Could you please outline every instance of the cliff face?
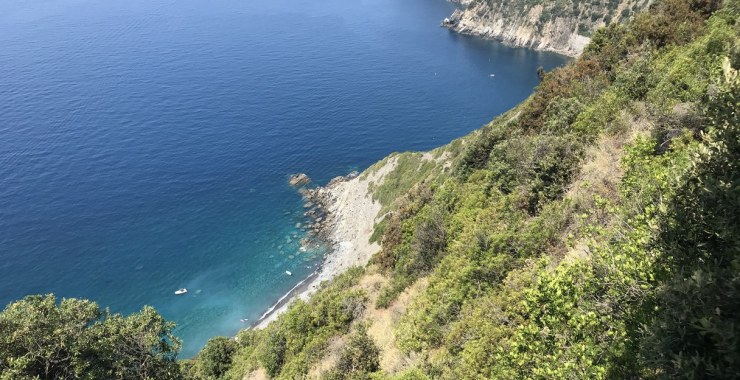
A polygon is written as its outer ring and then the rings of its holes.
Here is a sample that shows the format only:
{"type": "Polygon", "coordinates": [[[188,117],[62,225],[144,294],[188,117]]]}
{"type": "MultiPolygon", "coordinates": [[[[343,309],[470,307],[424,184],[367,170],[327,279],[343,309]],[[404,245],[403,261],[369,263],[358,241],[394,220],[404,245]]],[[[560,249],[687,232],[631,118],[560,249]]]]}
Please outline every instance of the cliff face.
{"type": "Polygon", "coordinates": [[[591,31],[608,24],[627,20],[636,12],[648,6],[651,0],[499,0],[458,0],[460,7],[442,24],[459,33],[480,36],[484,38],[495,39],[511,45],[555,52],[571,56],[578,56],[588,43],[591,31]]]}

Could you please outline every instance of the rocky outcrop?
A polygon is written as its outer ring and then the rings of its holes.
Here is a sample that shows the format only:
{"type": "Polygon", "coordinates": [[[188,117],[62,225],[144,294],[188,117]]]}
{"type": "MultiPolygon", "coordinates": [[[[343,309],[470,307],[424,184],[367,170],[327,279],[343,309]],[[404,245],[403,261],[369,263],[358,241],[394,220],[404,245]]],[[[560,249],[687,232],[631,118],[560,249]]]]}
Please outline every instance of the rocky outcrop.
{"type": "Polygon", "coordinates": [[[442,22],[442,25],[462,34],[468,34],[501,41],[510,45],[560,53],[574,57],[581,53],[590,40],[589,36],[596,29],[607,24],[627,20],[636,12],[649,5],[650,0],[560,0],[556,1],[546,0],[458,0],[460,8],[442,22]]]}
{"type": "Polygon", "coordinates": [[[331,211],[333,205],[337,202],[336,195],[336,190],[344,183],[356,178],[360,173],[354,171],[346,175],[333,178],[326,186],[313,188],[302,188],[298,190],[304,198],[304,206],[307,210],[304,214],[308,220],[306,227],[309,231],[307,236],[301,242],[301,249],[304,250],[328,241],[332,229],[335,224],[335,215],[331,211]]]}
{"type": "Polygon", "coordinates": [[[301,251],[322,245],[329,248],[324,260],[314,273],[297,285],[274,305],[255,323],[254,327],[263,328],[288,308],[292,301],[299,298],[305,300],[318,289],[321,282],[329,280],[354,266],[365,266],[372,255],[380,249],[378,243],[369,241],[381,206],[379,202],[375,201],[370,190],[370,184],[383,184],[386,175],[396,167],[396,160],[388,160],[369,169],[361,176],[356,172],[334,178],[325,186],[311,188],[303,187],[298,190],[303,195],[306,221],[299,226],[308,233],[301,241],[301,251]]]}
{"type": "Polygon", "coordinates": [[[288,181],[291,186],[299,187],[307,184],[311,181],[309,177],[304,173],[297,173],[290,176],[288,181]]]}

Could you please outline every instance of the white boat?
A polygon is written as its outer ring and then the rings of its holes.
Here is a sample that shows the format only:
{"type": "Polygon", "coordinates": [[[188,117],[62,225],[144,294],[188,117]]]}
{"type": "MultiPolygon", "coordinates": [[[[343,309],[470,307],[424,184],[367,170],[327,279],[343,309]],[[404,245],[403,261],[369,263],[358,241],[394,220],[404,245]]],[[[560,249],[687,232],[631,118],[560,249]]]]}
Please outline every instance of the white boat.
{"type": "Polygon", "coordinates": [[[185,288],[182,288],[175,291],[175,295],[182,295],[187,293],[189,291],[185,288]]]}
{"type": "Polygon", "coordinates": [[[292,276],[292,273],[289,271],[285,271],[285,272],[288,276],[292,276]]]}

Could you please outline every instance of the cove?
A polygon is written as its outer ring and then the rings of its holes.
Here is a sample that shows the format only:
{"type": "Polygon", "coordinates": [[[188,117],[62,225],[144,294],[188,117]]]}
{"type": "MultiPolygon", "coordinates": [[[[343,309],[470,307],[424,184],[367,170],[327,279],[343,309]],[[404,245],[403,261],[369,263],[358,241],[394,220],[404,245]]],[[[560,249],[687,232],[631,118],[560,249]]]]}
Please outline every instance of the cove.
{"type": "Polygon", "coordinates": [[[303,211],[300,195],[286,183],[289,173],[307,172],[318,184],[353,170],[362,170],[393,151],[428,150],[466,134],[528,97],[538,82],[536,68],[561,66],[568,58],[453,34],[437,25],[454,8],[443,0],[276,0],[271,2],[174,0],[34,0],[0,3],[0,207],[0,304],[31,294],[55,292],[59,297],[88,297],[116,312],[131,313],[149,304],[178,324],[177,333],[184,341],[182,357],[193,356],[212,335],[231,335],[256,318],[310,272],[321,259],[321,252],[298,253],[303,211]],[[174,296],[175,289],[188,287],[187,295],[174,296]]]}

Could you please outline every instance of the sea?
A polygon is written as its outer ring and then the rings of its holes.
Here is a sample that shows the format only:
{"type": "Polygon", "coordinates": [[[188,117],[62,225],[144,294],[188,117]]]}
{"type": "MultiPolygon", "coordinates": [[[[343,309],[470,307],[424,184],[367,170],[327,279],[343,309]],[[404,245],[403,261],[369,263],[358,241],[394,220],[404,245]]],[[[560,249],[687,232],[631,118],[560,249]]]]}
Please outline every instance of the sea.
{"type": "Polygon", "coordinates": [[[453,33],[438,25],[455,7],[444,0],[23,0],[0,0],[0,305],[33,293],[88,298],[117,313],[130,314],[149,304],[177,325],[175,332],[183,341],[182,358],[192,357],[212,336],[232,335],[258,319],[277,300],[317,268],[324,251],[299,252],[299,241],[305,232],[296,225],[304,222],[302,197],[286,183],[290,173],[305,172],[318,184],[367,166],[395,151],[428,150],[471,132],[529,96],[538,83],[537,68],[552,69],[568,61],[564,56],[518,48],[453,33]],[[186,295],[173,294],[179,288],[188,288],[186,295]]]}

